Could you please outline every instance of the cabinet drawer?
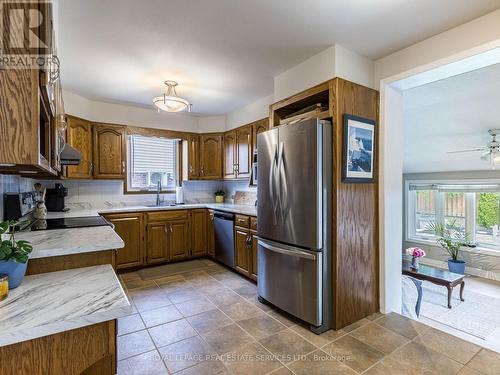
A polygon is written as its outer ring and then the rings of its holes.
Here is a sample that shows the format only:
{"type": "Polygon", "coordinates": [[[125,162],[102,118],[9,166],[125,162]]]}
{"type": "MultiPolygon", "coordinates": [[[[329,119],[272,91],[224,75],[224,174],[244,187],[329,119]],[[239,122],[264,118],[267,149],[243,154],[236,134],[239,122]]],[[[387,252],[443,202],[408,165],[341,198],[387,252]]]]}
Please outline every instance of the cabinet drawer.
{"type": "Polygon", "coordinates": [[[250,228],[254,230],[257,230],[257,218],[255,217],[250,217],[250,228]]]}
{"type": "Polygon", "coordinates": [[[242,215],[236,215],[235,218],[235,224],[236,226],[248,228],[250,224],[250,219],[248,216],[242,215]]]}
{"type": "Polygon", "coordinates": [[[148,222],[153,222],[169,220],[186,219],[188,218],[188,211],[186,210],[170,210],[166,211],[150,212],[146,213],[146,217],[148,222]]]}

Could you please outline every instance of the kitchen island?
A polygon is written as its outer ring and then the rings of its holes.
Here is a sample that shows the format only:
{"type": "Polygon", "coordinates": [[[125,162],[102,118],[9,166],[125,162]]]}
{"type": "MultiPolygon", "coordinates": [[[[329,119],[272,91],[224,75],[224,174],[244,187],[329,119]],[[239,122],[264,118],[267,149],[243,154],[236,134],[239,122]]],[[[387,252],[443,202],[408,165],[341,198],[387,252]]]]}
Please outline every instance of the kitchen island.
{"type": "Polygon", "coordinates": [[[131,305],[111,265],[96,266],[28,276],[18,288],[10,291],[8,298],[0,303],[0,374],[68,374],[93,373],[114,374],[116,363],[116,319],[131,313],[131,305]]]}

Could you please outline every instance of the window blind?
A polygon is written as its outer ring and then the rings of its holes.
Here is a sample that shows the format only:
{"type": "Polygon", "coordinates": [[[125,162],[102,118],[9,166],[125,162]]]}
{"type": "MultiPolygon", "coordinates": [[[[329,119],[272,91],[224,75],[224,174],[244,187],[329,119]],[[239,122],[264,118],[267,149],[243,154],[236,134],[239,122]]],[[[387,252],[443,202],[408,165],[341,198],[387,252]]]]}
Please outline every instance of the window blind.
{"type": "Polygon", "coordinates": [[[409,191],[426,191],[431,190],[441,192],[474,192],[472,193],[481,192],[500,192],[500,184],[470,184],[468,185],[462,184],[409,184],[409,191]]]}
{"type": "Polygon", "coordinates": [[[157,137],[150,137],[139,135],[130,135],[130,145],[131,169],[132,173],[146,173],[151,171],[163,173],[171,173],[172,175],[176,175],[176,158],[177,140],[157,137]]]}

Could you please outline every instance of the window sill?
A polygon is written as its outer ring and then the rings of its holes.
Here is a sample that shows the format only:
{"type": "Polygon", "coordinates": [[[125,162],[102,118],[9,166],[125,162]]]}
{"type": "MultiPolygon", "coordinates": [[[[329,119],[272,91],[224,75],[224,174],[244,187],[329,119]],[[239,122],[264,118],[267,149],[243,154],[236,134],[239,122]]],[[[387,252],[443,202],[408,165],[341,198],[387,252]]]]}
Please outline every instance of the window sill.
{"type": "MultiPolygon", "coordinates": [[[[478,246],[474,248],[468,248],[466,247],[461,249],[461,251],[476,254],[487,255],[491,256],[500,257],[500,250],[496,250],[494,249],[478,246]]],[[[407,238],[405,242],[425,245],[435,246],[433,247],[439,247],[436,243],[435,241],[422,239],[418,238],[407,238]]]]}

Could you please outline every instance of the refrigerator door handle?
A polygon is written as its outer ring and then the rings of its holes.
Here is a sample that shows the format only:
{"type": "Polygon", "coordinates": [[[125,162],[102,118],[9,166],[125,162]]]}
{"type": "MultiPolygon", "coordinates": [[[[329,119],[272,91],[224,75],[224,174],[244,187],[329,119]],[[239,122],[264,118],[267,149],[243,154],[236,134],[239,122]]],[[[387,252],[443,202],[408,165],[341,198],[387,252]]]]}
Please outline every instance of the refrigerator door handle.
{"type": "Polygon", "coordinates": [[[258,241],[258,245],[259,245],[269,250],[282,254],[295,257],[313,260],[316,260],[316,256],[307,252],[299,250],[289,250],[282,247],[278,247],[260,239],[258,241]]]}
{"type": "Polygon", "coordinates": [[[282,191],[281,175],[283,155],[284,143],[280,142],[278,147],[277,166],[277,180],[276,184],[277,186],[276,188],[278,197],[277,201],[278,201],[279,216],[280,220],[284,220],[283,213],[283,204],[281,191],[282,191]]]}
{"type": "Polygon", "coordinates": [[[286,213],[288,202],[288,192],[286,171],[285,167],[284,150],[284,143],[280,141],[279,150],[278,166],[279,184],[279,198],[281,219],[285,220],[286,213]]]}
{"type": "Polygon", "coordinates": [[[273,154],[273,158],[271,164],[269,174],[269,191],[270,195],[271,203],[273,207],[273,222],[275,226],[277,223],[277,209],[279,202],[275,200],[275,194],[274,194],[276,187],[276,177],[275,172],[277,160],[278,147],[279,146],[275,145],[275,149],[273,154]]]}

